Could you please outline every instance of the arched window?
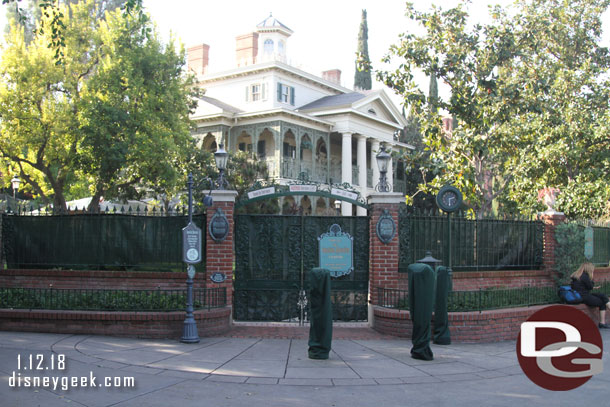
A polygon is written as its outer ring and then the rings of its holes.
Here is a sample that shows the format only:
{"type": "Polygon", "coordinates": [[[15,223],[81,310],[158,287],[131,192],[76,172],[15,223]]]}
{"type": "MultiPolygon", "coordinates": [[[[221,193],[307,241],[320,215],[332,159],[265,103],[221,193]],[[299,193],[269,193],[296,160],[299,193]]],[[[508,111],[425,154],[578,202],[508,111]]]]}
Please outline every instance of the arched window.
{"type": "Polygon", "coordinates": [[[264,53],[267,54],[273,54],[274,50],[274,45],[273,40],[269,39],[268,39],[264,41],[264,53]]]}

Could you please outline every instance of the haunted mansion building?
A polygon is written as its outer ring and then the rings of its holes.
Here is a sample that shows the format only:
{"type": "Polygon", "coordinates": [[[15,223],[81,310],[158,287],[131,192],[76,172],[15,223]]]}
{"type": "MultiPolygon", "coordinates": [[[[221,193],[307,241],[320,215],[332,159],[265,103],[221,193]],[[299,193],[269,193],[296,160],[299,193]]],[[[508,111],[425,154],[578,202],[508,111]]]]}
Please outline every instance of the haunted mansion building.
{"type": "MultiPolygon", "coordinates": [[[[197,125],[194,134],[202,148],[215,152],[218,144],[223,143],[228,151],[245,151],[266,162],[270,177],[280,184],[303,178],[327,185],[349,183],[365,199],[373,191],[380,177],[375,157],[381,146],[394,151],[412,149],[410,145],[398,142],[397,133],[406,126],[406,121],[384,90],[354,91],[341,86],[341,70],[334,69],[323,72],[321,77],[291,66],[287,61],[288,39],[294,32],[271,15],[255,27],[256,31],[236,37],[236,66],[232,69],[219,72],[209,72],[209,45],[203,44],[188,48],[188,68],[197,75],[198,84],[207,91],[199,101],[197,110],[191,117],[197,125]]],[[[283,198],[283,205],[300,205],[307,214],[324,214],[330,209],[334,210],[334,201],[324,197],[288,196],[283,198]]],[[[388,178],[395,192],[405,192],[405,178],[402,163],[389,161],[388,178]]],[[[342,201],[341,210],[342,215],[366,215],[366,209],[342,201]]]]}

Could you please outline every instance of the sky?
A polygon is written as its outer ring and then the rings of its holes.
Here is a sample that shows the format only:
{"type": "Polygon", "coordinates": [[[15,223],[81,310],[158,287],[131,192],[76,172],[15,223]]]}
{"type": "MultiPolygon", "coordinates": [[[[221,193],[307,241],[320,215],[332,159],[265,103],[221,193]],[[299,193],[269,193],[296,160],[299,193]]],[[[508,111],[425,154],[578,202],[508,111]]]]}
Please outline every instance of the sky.
{"type": "MultiPolygon", "coordinates": [[[[391,45],[398,42],[399,34],[417,28],[404,16],[406,0],[299,0],[144,0],[143,4],[157,26],[160,34],[167,41],[172,35],[187,47],[204,43],[209,45],[209,71],[218,71],[235,67],[235,37],[255,30],[257,24],[271,14],[294,32],[288,41],[286,50],[290,64],[313,74],[320,75],[323,70],[338,69],[342,70],[342,86],[352,89],[355,67],[355,56],[362,9],[367,9],[369,55],[374,69],[384,69],[380,61],[391,45]]],[[[469,10],[472,23],[483,23],[489,20],[487,4],[511,5],[512,0],[472,0],[469,10]]],[[[457,0],[412,0],[418,10],[428,10],[433,2],[447,8],[457,4],[457,0]]],[[[428,91],[428,79],[420,75],[415,77],[422,90],[428,91]]],[[[601,42],[610,47],[610,26],[601,42]]],[[[441,97],[446,96],[447,91],[440,82],[439,89],[441,97]]],[[[382,88],[383,84],[375,83],[372,88],[382,88]]],[[[5,23],[5,18],[0,18],[0,29],[5,23]]],[[[400,104],[400,98],[394,97],[395,103],[400,104]]],[[[387,88],[387,92],[391,97],[393,92],[387,88]]],[[[610,20],[608,12],[605,20],[610,20]]]]}
{"type": "MultiPolygon", "coordinates": [[[[355,70],[355,56],[362,9],[367,10],[369,56],[374,68],[383,69],[381,59],[387,52],[391,44],[397,44],[400,34],[416,28],[405,16],[405,0],[310,0],[306,1],[282,0],[225,0],[215,1],[193,0],[144,0],[144,5],[156,23],[160,34],[167,39],[171,33],[187,47],[204,43],[209,45],[209,70],[213,72],[235,67],[235,37],[255,30],[255,26],[271,14],[295,33],[288,40],[286,51],[290,64],[313,74],[321,75],[323,70],[338,69],[342,70],[342,86],[352,89],[355,70]]],[[[472,24],[489,22],[488,4],[511,5],[513,0],[472,0],[469,10],[472,24]]],[[[448,8],[457,5],[457,0],[412,0],[418,10],[429,10],[433,3],[448,8]]],[[[422,90],[427,93],[429,80],[420,74],[415,77],[422,90]]],[[[447,97],[448,90],[439,82],[439,93],[441,97],[447,97]]],[[[610,27],[604,34],[603,42],[610,47],[610,27]]],[[[397,105],[401,105],[401,98],[393,96],[393,91],[385,88],[397,105]]],[[[374,83],[373,89],[384,87],[381,83],[374,83]]],[[[606,13],[606,20],[610,20],[610,14],[606,13]]]]}

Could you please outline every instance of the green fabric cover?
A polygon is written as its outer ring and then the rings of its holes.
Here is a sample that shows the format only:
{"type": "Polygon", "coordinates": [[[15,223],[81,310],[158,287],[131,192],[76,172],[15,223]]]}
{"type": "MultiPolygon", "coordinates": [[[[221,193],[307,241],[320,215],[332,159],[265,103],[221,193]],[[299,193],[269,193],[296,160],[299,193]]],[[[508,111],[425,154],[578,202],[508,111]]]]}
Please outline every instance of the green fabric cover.
{"type": "Polygon", "coordinates": [[[448,294],[452,288],[452,284],[451,277],[448,272],[448,268],[444,266],[436,268],[436,288],[434,316],[434,336],[433,343],[441,345],[447,345],[451,344],[447,307],[448,301],[448,294]]]}
{"type": "Polygon", "coordinates": [[[435,281],[435,273],[429,265],[419,263],[409,265],[408,270],[409,292],[409,306],[413,327],[411,356],[416,359],[429,360],[433,360],[433,353],[430,347],[431,331],[431,320],[434,303],[435,281]]]}
{"type": "Polygon", "coordinates": [[[330,270],[319,268],[313,268],[310,273],[310,314],[309,349],[308,354],[310,359],[328,359],[331,348],[332,336],[332,306],[330,294],[331,290],[330,270]]]}

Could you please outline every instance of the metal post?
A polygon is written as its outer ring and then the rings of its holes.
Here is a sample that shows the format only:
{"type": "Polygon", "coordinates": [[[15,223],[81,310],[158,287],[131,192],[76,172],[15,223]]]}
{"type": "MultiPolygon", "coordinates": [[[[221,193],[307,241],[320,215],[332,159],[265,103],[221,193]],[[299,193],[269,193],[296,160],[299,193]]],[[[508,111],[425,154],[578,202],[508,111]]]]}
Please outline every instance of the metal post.
{"type": "Polygon", "coordinates": [[[197,328],[193,313],[193,281],[192,277],[195,273],[195,269],[193,265],[188,265],[187,291],[187,298],[186,317],[184,321],[183,330],[183,335],[180,342],[187,343],[197,343],[201,340],[198,335],[197,328]]]}
{"type": "MultiPolygon", "coordinates": [[[[187,295],[186,314],[183,327],[183,335],[180,342],[187,343],[197,343],[201,340],[199,339],[196,322],[193,313],[193,278],[195,274],[195,267],[190,263],[187,268],[187,279],[186,283],[187,287],[187,295]]],[[[188,190],[188,213],[189,225],[192,221],[192,213],[193,209],[192,198],[192,194],[193,178],[191,173],[189,173],[187,182],[188,190]]]]}
{"type": "Polygon", "coordinates": [[[452,231],[451,212],[448,212],[447,216],[448,220],[448,247],[447,253],[448,251],[447,268],[448,278],[451,283],[452,279],[452,231]]]}

